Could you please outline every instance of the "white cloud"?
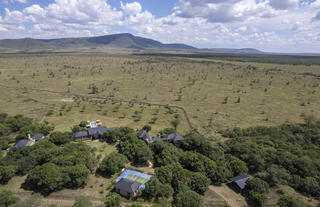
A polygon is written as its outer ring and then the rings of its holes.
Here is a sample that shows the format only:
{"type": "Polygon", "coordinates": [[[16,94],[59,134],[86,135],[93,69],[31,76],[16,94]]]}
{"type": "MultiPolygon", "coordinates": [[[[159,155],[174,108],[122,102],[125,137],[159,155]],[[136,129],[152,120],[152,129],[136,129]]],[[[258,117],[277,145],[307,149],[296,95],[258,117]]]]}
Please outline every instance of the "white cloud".
{"type": "Polygon", "coordinates": [[[130,15],[135,15],[141,12],[142,11],[142,7],[140,3],[136,2],[137,1],[130,3],[126,3],[125,6],[121,0],[120,5],[121,3],[121,7],[125,13],[125,14],[130,15]]]}
{"type": "Polygon", "coordinates": [[[299,0],[270,0],[270,5],[274,8],[278,10],[285,10],[289,9],[296,8],[299,6],[299,0]]]}
{"type": "Polygon", "coordinates": [[[242,21],[251,18],[259,17],[268,18],[273,16],[277,14],[269,5],[267,1],[256,2],[255,0],[200,0],[179,0],[179,3],[174,7],[175,15],[181,17],[185,18],[189,18],[200,17],[205,19],[210,22],[227,22],[242,21]]]}
{"type": "Polygon", "coordinates": [[[12,3],[13,3],[17,2],[20,3],[24,4],[29,2],[26,0],[3,0],[3,2],[7,4],[12,3]]]}

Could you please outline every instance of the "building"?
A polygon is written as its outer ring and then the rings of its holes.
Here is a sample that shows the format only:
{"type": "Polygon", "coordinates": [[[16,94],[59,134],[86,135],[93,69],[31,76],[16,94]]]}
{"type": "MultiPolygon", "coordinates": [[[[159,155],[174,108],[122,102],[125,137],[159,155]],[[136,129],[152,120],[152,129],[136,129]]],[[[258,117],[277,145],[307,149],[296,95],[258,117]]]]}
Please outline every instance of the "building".
{"type": "Polygon", "coordinates": [[[15,150],[19,148],[23,148],[24,147],[29,146],[29,140],[27,139],[22,139],[18,141],[17,141],[14,146],[11,147],[10,150],[15,150]]]}
{"type": "Polygon", "coordinates": [[[31,146],[35,144],[35,142],[39,141],[40,140],[45,138],[46,137],[42,134],[39,134],[31,136],[32,135],[28,134],[28,139],[22,139],[16,142],[15,145],[10,148],[10,150],[15,150],[19,148],[22,148],[27,146],[31,146]]]}
{"type": "Polygon", "coordinates": [[[32,136],[31,135],[31,139],[36,140],[34,141],[38,141],[45,138],[46,137],[42,134],[37,134],[32,136]]]}
{"type": "Polygon", "coordinates": [[[250,178],[251,180],[252,176],[243,174],[241,175],[240,175],[230,179],[233,182],[242,190],[245,189],[247,183],[246,183],[250,178]]]}
{"type": "Polygon", "coordinates": [[[75,137],[76,139],[87,138],[98,139],[104,135],[104,133],[108,131],[118,129],[116,128],[108,128],[105,126],[99,126],[101,127],[88,128],[88,130],[87,131],[83,131],[75,133],[75,137]]]}
{"type": "Polygon", "coordinates": [[[159,137],[151,137],[147,132],[143,131],[144,132],[139,132],[137,133],[137,137],[144,140],[148,144],[150,144],[155,141],[163,141],[177,143],[185,139],[179,134],[177,133],[170,134],[165,136],[161,138],[159,137]]]}
{"type": "Polygon", "coordinates": [[[126,197],[131,198],[135,197],[138,191],[141,184],[135,181],[130,180],[125,178],[122,178],[117,184],[116,182],[115,188],[116,192],[117,192],[121,195],[126,197]]]}
{"type": "Polygon", "coordinates": [[[135,171],[126,169],[116,180],[115,191],[122,195],[123,196],[131,198],[136,196],[136,193],[140,190],[145,190],[145,184],[150,180],[152,176],[150,175],[135,171]]]}

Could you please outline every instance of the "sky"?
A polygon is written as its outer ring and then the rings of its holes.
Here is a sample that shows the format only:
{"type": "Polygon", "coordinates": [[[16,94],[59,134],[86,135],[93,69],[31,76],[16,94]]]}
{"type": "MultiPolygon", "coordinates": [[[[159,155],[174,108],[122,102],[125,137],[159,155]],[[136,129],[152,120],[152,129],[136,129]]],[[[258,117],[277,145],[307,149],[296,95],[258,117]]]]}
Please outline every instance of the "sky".
{"type": "Polygon", "coordinates": [[[44,39],[68,37],[81,37],[105,35],[119,33],[131,33],[135,35],[154,39],[166,43],[185,43],[200,48],[254,48],[269,52],[304,53],[320,53],[320,0],[121,0],[27,0],[0,0],[0,39],[13,38],[39,38],[44,39]]]}

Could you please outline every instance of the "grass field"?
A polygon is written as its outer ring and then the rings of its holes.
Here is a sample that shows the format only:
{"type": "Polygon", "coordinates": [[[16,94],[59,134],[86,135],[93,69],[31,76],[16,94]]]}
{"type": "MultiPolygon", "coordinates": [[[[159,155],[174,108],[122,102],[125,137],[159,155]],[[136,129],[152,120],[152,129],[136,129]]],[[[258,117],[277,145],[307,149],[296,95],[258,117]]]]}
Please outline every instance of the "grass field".
{"type": "Polygon", "coordinates": [[[70,130],[71,126],[82,120],[100,120],[109,127],[120,126],[128,126],[137,129],[146,124],[151,124],[153,129],[150,134],[156,135],[158,131],[166,127],[171,127],[170,122],[176,118],[181,119],[181,123],[178,127],[178,131],[182,133],[189,131],[191,127],[196,128],[200,133],[209,137],[216,136],[219,130],[235,126],[244,127],[256,125],[275,125],[287,122],[303,122],[301,114],[312,114],[316,117],[320,117],[320,96],[318,75],[320,74],[319,66],[313,66],[234,62],[207,59],[178,57],[141,57],[125,55],[120,56],[100,55],[70,55],[1,55],[0,60],[0,72],[1,112],[6,112],[11,114],[22,113],[39,120],[47,120],[55,125],[57,130],[70,130]],[[89,94],[96,89],[95,94],[89,94]]]}

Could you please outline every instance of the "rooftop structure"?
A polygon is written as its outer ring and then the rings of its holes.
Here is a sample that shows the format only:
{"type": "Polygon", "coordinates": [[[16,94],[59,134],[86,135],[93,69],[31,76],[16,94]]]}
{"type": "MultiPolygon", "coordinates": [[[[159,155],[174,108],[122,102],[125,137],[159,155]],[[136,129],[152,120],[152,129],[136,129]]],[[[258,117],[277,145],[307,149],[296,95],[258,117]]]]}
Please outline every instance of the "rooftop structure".
{"type": "Polygon", "coordinates": [[[115,188],[117,192],[123,196],[131,198],[136,196],[137,191],[138,191],[141,184],[135,181],[130,180],[125,178],[123,178],[118,182],[116,183],[115,188]]]}
{"type": "Polygon", "coordinates": [[[143,131],[144,132],[139,132],[137,133],[137,137],[144,140],[145,141],[149,144],[150,144],[155,141],[164,141],[177,143],[185,139],[179,134],[177,133],[167,135],[161,138],[159,137],[151,137],[147,132],[143,131]]]}
{"type": "Polygon", "coordinates": [[[251,180],[252,176],[243,174],[238,176],[237,176],[233,178],[231,178],[231,182],[232,181],[242,190],[246,187],[246,183],[250,178],[251,180]]]}

